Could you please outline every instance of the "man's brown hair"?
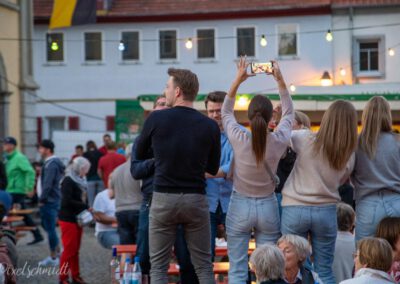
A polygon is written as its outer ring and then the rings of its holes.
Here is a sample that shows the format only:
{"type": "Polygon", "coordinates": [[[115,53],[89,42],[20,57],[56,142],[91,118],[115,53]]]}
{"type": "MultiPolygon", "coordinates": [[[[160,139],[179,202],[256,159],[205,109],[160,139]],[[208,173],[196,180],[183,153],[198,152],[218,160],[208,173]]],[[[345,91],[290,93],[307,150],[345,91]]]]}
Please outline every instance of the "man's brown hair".
{"type": "Polygon", "coordinates": [[[185,101],[189,101],[193,102],[195,99],[199,90],[199,84],[198,80],[197,75],[190,71],[191,70],[181,69],[169,68],[168,71],[168,75],[172,77],[173,77],[173,81],[175,85],[175,87],[179,87],[181,90],[183,94],[183,98],[185,101]]]}
{"type": "Polygon", "coordinates": [[[208,106],[208,102],[211,102],[209,101],[216,103],[223,103],[226,95],[227,95],[227,93],[223,91],[213,91],[215,92],[210,92],[207,96],[205,100],[205,104],[206,110],[208,106]]]}
{"type": "Polygon", "coordinates": [[[106,145],[106,149],[109,150],[116,150],[117,148],[116,142],[112,141],[108,142],[106,145]]]}

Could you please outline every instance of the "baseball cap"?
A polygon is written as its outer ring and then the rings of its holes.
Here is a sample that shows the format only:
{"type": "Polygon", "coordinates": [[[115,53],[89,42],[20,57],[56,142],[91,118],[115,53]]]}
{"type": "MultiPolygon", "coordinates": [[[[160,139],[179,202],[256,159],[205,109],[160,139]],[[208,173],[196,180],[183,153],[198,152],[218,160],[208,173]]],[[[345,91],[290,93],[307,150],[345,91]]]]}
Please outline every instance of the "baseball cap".
{"type": "Polygon", "coordinates": [[[42,140],[39,144],[39,146],[40,146],[44,148],[51,149],[49,150],[54,151],[55,146],[53,142],[52,141],[48,139],[46,139],[42,140]]]}
{"type": "Polygon", "coordinates": [[[4,138],[2,142],[4,143],[2,144],[11,144],[15,146],[17,145],[17,140],[13,137],[9,136],[9,137],[4,138]]]}

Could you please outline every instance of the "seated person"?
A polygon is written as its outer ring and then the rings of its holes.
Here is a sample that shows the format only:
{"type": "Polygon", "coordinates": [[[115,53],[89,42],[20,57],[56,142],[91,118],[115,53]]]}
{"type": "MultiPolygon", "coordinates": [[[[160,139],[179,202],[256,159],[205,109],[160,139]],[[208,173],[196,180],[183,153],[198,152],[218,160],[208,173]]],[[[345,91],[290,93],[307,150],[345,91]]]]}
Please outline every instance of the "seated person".
{"type": "Polygon", "coordinates": [[[113,228],[112,224],[117,222],[115,214],[115,205],[114,192],[112,184],[112,175],[110,175],[108,184],[108,188],[99,193],[96,197],[94,201],[93,208],[93,215],[96,222],[95,230],[95,234],[101,246],[108,249],[111,249],[113,245],[116,245],[120,243],[119,235],[117,231],[117,228],[113,228]]]}
{"type": "Polygon", "coordinates": [[[393,254],[393,259],[392,266],[389,273],[393,278],[397,284],[400,284],[400,217],[387,217],[382,219],[379,224],[377,229],[376,236],[378,238],[382,238],[388,241],[392,248],[393,254]]]}
{"type": "Polygon", "coordinates": [[[11,208],[12,204],[12,199],[11,195],[7,192],[3,190],[0,190],[0,204],[2,204],[4,208],[3,207],[2,213],[3,213],[1,217],[3,218],[1,220],[6,216],[11,208]],[[3,211],[4,209],[4,213],[3,211]]]}
{"type": "Polygon", "coordinates": [[[283,255],[281,251],[276,246],[269,244],[265,244],[258,247],[252,254],[250,258],[250,266],[252,270],[256,275],[257,283],[262,284],[287,284],[284,280],[285,264],[285,260],[283,255]]]}
{"type": "Polygon", "coordinates": [[[353,233],[354,229],[355,221],[355,213],[352,207],[345,203],[337,203],[337,219],[338,229],[334,257],[333,266],[332,266],[336,281],[340,282],[344,280],[352,278],[353,267],[354,267],[353,255],[355,252],[355,237],[353,233]]]}
{"type": "Polygon", "coordinates": [[[357,245],[357,251],[354,258],[355,268],[355,275],[353,279],[348,279],[339,283],[344,284],[364,284],[368,283],[379,284],[391,284],[395,283],[392,278],[387,272],[390,270],[392,263],[392,249],[389,243],[385,239],[377,238],[372,238],[365,238],[359,241],[357,245]]]}
{"type": "Polygon", "coordinates": [[[311,254],[311,247],[308,241],[304,238],[300,236],[289,234],[284,235],[278,240],[277,245],[282,252],[284,256],[285,260],[285,276],[284,280],[288,283],[323,283],[319,278],[318,274],[312,271],[304,265],[307,259],[311,254]]]}

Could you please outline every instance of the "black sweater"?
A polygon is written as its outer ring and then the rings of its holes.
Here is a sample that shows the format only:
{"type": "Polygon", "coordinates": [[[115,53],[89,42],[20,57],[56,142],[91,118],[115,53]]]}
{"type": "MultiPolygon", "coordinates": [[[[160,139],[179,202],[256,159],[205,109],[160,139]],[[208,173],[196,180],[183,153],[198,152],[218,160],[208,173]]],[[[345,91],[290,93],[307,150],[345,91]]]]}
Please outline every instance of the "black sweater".
{"type": "Polygon", "coordinates": [[[149,158],[149,149],[152,148],[154,153],[155,163],[154,192],[189,193],[198,193],[205,194],[205,172],[215,175],[218,171],[220,162],[220,131],[217,123],[194,109],[186,107],[174,107],[170,109],[153,112],[148,118],[145,123],[141,134],[137,142],[136,157],[139,160],[144,160],[149,158]]]}
{"type": "Polygon", "coordinates": [[[79,186],[69,177],[66,177],[63,181],[61,187],[61,207],[58,216],[60,221],[63,221],[77,223],[77,215],[89,207],[87,205],[82,199],[83,193],[79,186]]]}

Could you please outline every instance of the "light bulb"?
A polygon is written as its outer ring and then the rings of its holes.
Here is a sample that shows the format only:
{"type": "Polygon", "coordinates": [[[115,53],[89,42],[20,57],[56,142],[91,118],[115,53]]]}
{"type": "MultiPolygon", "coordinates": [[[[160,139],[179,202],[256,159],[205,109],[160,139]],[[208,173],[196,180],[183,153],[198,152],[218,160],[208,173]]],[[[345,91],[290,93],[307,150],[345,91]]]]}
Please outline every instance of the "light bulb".
{"type": "Polygon", "coordinates": [[[263,35],[261,36],[260,45],[263,47],[267,46],[267,41],[265,35],[263,35]]]}
{"type": "Polygon", "coordinates": [[[290,88],[289,86],[291,92],[295,92],[296,90],[296,86],[292,84],[290,84],[290,88]]]}
{"type": "Polygon", "coordinates": [[[241,98],[240,96],[237,102],[239,107],[241,108],[245,108],[247,107],[249,103],[249,99],[246,97],[245,96],[241,96],[241,98]]]}
{"type": "Polygon", "coordinates": [[[193,45],[192,39],[190,38],[186,41],[185,45],[187,49],[192,49],[193,45]]]}
{"type": "Polygon", "coordinates": [[[331,30],[328,30],[326,34],[326,40],[329,42],[333,40],[333,36],[331,32],[331,30]]]}
{"type": "Polygon", "coordinates": [[[59,48],[58,43],[56,42],[52,42],[51,47],[51,48],[53,51],[57,51],[59,48]]]}
{"type": "Polygon", "coordinates": [[[346,69],[342,68],[340,68],[340,74],[342,77],[346,76],[346,69]]]}
{"type": "Polygon", "coordinates": [[[119,51],[124,51],[125,50],[125,46],[122,40],[121,40],[118,47],[119,51]]]}
{"type": "Polygon", "coordinates": [[[395,53],[394,49],[390,48],[389,47],[388,52],[389,56],[394,56],[395,54],[395,53]]]}

